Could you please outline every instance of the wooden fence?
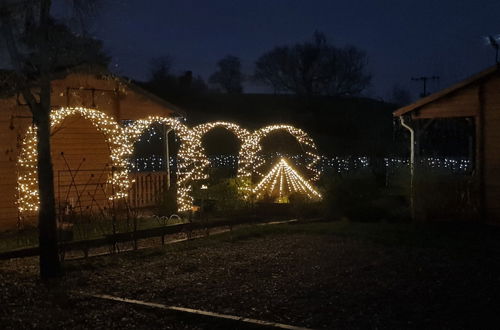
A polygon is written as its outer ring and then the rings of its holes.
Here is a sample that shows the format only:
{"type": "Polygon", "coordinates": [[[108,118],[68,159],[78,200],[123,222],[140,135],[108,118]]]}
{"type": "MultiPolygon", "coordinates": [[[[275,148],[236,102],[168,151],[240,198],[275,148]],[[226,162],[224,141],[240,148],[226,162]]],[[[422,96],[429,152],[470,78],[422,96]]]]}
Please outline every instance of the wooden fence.
{"type": "Polygon", "coordinates": [[[155,206],[160,201],[167,179],[167,172],[141,172],[137,173],[132,173],[131,178],[135,181],[132,186],[132,188],[129,193],[128,201],[130,206],[135,208],[155,206]]]}

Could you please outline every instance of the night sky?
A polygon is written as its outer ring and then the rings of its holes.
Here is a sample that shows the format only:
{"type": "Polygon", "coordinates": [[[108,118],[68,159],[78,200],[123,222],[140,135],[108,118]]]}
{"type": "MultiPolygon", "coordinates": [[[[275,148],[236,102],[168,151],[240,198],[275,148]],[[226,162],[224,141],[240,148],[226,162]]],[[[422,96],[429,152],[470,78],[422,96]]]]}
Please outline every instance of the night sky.
{"type": "MultiPolygon", "coordinates": [[[[410,76],[441,75],[440,83],[431,83],[430,89],[435,91],[489,66],[494,63],[494,53],[485,40],[486,35],[500,35],[500,1],[486,0],[467,1],[447,0],[381,0],[377,1],[361,0],[338,1],[330,0],[299,1],[295,0],[214,0],[208,1],[196,0],[110,0],[101,6],[91,28],[92,35],[103,40],[107,51],[113,56],[113,71],[140,80],[148,79],[149,58],[165,55],[171,55],[176,73],[189,70],[206,78],[215,70],[216,61],[228,54],[241,57],[245,74],[252,74],[254,61],[264,52],[275,46],[310,39],[315,29],[324,32],[332,43],[339,45],[352,44],[366,51],[369,57],[369,69],[373,76],[372,87],[365,93],[371,97],[387,98],[395,83],[408,89],[416,95],[421,91],[421,85],[410,80],[410,76]]],[[[251,92],[262,91],[260,87],[248,85],[246,91],[251,92]]]]}

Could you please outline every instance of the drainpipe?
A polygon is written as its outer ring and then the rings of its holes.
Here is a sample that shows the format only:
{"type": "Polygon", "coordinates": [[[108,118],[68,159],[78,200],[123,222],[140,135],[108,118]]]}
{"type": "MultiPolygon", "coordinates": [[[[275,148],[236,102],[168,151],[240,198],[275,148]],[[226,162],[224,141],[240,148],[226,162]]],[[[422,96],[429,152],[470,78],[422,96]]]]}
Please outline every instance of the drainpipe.
{"type": "Polygon", "coordinates": [[[400,121],[402,126],[407,129],[410,133],[410,204],[411,214],[412,220],[415,220],[415,203],[414,180],[415,158],[415,134],[414,129],[404,122],[404,116],[400,116],[400,121]]]}

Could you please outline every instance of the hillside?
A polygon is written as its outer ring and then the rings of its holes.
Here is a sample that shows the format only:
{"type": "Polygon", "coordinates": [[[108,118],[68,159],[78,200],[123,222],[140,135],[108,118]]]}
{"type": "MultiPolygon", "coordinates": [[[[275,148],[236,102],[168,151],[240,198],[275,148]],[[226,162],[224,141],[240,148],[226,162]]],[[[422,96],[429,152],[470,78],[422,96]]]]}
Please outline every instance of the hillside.
{"type": "Polygon", "coordinates": [[[250,94],[234,95],[220,94],[209,94],[200,96],[171,101],[186,111],[188,124],[193,125],[209,121],[228,121],[235,122],[249,129],[254,129],[271,124],[284,123],[293,125],[304,129],[316,140],[321,152],[325,154],[346,156],[351,155],[386,155],[395,153],[397,149],[393,141],[393,122],[392,113],[395,109],[394,105],[367,98],[317,98],[305,103],[292,95],[250,94]]]}

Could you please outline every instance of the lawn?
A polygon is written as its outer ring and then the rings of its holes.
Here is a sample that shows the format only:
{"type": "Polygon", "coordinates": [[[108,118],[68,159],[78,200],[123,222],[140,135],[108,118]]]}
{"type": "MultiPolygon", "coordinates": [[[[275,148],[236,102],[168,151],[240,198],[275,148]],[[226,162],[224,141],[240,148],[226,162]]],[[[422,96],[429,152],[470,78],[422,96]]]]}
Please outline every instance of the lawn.
{"type": "Polygon", "coordinates": [[[77,261],[66,262],[66,276],[56,288],[48,289],[36,281],[36,259],[4,261],[0,263],[0,322],[8,328],[51,327],[71,328],[78,324],[84,328],[162,327],[177,328],[236,327],[216,321],[80,296],[73,291],[102,294],[247,317],[313,328],[495,328],[500,320],[500,257],[500,228],[462,223],[417,224],[355,223],[338,221],[243,227],[228,233],[157,248],[77,261]]]}

